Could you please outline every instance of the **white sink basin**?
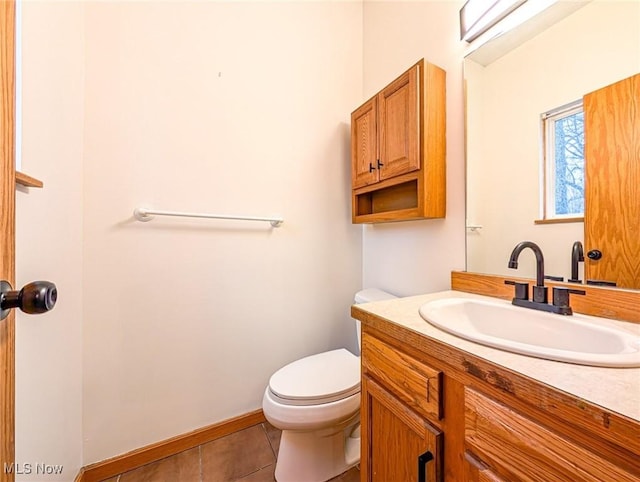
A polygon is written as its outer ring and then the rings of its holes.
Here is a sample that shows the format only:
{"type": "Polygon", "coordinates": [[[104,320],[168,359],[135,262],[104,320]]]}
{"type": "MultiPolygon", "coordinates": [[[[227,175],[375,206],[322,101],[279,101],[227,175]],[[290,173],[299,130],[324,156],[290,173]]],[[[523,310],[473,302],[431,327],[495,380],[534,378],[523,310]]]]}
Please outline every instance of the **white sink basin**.
{"type": "Polygon", "coordinates": [[[582,315],[565,316],[514,306],[505,301],[489,301],[467,298],[446,298],[425,303],[419,310],[421,316],[428,322],[438,328],[459,337],[481,344],[512,352],[546,359],[593,366],[612,367],[640,367],[640,336],[625,330],[599,324],[599,318],[582,315]]]}

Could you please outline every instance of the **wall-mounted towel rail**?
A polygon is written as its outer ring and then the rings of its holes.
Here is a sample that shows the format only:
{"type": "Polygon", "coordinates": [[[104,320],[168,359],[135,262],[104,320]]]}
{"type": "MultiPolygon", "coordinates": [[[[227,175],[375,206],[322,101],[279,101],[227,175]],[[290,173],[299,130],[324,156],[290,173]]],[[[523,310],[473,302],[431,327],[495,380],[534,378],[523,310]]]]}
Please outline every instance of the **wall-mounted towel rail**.
{"type": "Polygon", "coordinates": [[[156,210],[144,207],[138,207],[134,209],[134,217],[139,221],[145,222],[153,219],[155,215],[162,216],[187,217],[219,219],[235,220],[260,221],[269,222],[274,227],[278,227],[285,221],[280,217],[263,217],[239,216],[212,214],[200,213],[178,212],[170,211],[156,210]]]}

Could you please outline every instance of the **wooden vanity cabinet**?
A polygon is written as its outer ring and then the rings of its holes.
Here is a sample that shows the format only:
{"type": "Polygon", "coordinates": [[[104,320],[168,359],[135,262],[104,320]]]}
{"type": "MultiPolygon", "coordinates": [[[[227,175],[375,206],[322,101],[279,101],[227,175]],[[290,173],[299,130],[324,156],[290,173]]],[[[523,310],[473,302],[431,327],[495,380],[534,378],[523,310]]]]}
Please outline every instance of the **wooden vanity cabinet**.
{"type": "Polygon", "coordinates": [[[366,223],[428,218],[440,218],[445,216],[445,72],[438,67],[421,60],[353,112],[351,118],[352,206],[352,218],[354,223],[366,223]]]}
{"type": "Polygon", "coordinates": [[[418,457],[428,451],[433,455],[433,462],[427,462],[426,480],[457,482],[640,482],[640,424],[531,379],[356,309],[351,313],[362,322],[362,409],[361,482],[420,482],[418,457]]]}
{"type": "Polygon", "coordinates": [[[361,470],[363,480],[371,482],[410,482],[443,481],[443,435],[441,430],[432,424],[442,417],[441,391],[443,373],[432,368],[413,357],[396,349],[378,338],[362,333],[362,357],[363,371],[361,419],[368,421],[361,425],[362,439],[368,442],[362,447],[361,470]]]}

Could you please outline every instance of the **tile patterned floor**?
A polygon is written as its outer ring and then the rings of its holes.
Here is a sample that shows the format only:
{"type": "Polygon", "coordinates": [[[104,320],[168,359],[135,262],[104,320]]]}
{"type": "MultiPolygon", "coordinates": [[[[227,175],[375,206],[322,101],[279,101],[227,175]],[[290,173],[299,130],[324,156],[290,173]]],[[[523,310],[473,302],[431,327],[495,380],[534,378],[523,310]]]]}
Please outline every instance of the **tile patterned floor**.
{"type": "MultiPolygon", "coordinates": [[[[265,422],[169,457],[108,479],[103,482],[274,482],[275,463],[278,453],[281,431],[265,422]]],[[[360,482],[360,471],[355,467],[347,472],[335,478],[330,482],[360,482]]]]}

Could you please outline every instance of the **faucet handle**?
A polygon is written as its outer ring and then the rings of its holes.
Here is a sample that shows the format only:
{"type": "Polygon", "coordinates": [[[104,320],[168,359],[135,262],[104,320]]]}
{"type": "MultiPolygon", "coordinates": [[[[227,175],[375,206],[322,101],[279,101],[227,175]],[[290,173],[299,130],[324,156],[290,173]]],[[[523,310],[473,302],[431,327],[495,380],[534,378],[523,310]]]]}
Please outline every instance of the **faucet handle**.
{"type": "Polygon", "coordinates": [[[570,294],[585,295],[587,294],[584,290],[580,290],[563,287],[553,287],[553,305],[557,307],[562,308],[566,311],[561,313],[571,315],[572,313],[569,302],[570,294]]]}
{"type": "Polygon", "coordinates": [[[510,280],[506,280],[503,282],[507,285],[511,285],[515,286],[515,294],[514,299],[523,300],[529,300],[529,283],[518,282],[510,280]]]}
{"type": "Polygon", "coordinates": [[[544,278],[545,279],[552,281],[560,282],[564,282],[564,278],[561,276],[545,275],[544,278]]]}

